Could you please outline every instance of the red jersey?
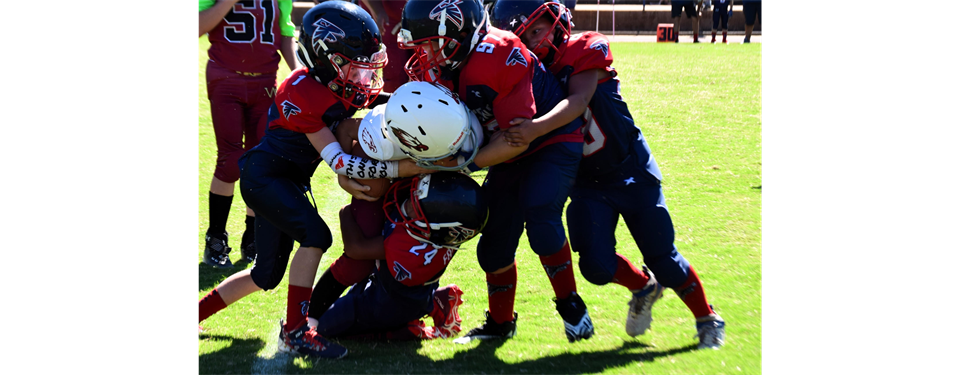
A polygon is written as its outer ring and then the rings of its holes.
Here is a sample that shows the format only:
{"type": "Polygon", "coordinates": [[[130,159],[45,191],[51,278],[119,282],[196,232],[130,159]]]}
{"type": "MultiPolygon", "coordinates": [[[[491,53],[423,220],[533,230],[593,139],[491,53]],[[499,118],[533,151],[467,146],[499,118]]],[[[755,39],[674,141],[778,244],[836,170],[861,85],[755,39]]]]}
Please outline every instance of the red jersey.
{"type": "Polygon", "coordinates": [[[308,74],[305,67],[292,72],[279,86],[274,98],[274,102],[267,114],[268,127],[259,144],[248,152],[268,152],[295,163],[302,170],[305,177],[312,176],[320,160],[320,154],[309,141],[306,134],[316,132],[340,120],[351,117],[355,114],[356,108],[347,108],[339,97],[335,96],[331,90],[308,74]]]}
{"type": "MultiPolygon", "coordinates": [[[[537,111],[532,86],[534,71],[539,63],[527,50],[519,38],[509,32],[489,26],[489,31],[470,54],[464,66],[460,67],[458,95],[477,116],[483,126],[490,132],[510,127],[509,122],[516,117],[533,118],[537,111]]],[[[443,82],[449,87],[453,87],[452,82],[443,82]]]]}
{"type": "Polygon", "coordinates": [[[288,21],[282,19],[278,0],[247,0],[237,2],[223,20],[208,33],[211,46],[208,51],[209,59],[229,70],[253,73],[273,73],[277,71],[281,58],[279,51],[282,37],[280,23],[288,21]]]}
{"type": "Polygon", "coordinates": [[[420,286],[437,282],[446,269],[457,250],[446,248],[437,248],[428,243],[421,242],[413,237],[402,227],[397,227],[385,238],[384,243],[386,261],[385,265],[395,280],[408,287],[420,286]]]}
{"type": "Polygon", "coordinates": [[[613,57],[609,47],[609,42],[604,34],[593,32],[585,32],[578,34],[572,35],[566,43],[562,44],[559,50],[558,56],[550,67],[552,73],[557,74],[563,69],[568,66],[572,68],[562,79],[564,84],[567,84],[566,80],[571,76],[587,70],[596,69],[603,69],[609,72],[615,71],[612,65],[613,61],[613,57]]]}
{"type": "Polygon", "coordinates": [[[351,116],[332,116],[332,109],[337,115],[346,110],[340,98],[334,95],[328,87],[309,75],[307,67],[293,71],[280,85],[274,98],[278,112],[276,117],[269,116],[269,129],[281,128],[301,133],[314,133],[335,122],[351,116]]]}

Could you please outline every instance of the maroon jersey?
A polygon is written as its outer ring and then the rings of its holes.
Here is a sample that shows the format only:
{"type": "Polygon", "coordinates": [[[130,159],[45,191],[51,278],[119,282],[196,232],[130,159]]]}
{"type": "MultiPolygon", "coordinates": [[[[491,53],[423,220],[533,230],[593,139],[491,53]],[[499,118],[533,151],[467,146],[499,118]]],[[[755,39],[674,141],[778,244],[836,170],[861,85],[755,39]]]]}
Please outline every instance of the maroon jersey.
{"type": "Polygon", "coordinates": [[[280,11],[277,0],[262,0],[252,1],[237,1],[232,9],[216,27],[209,31],[209,39],[211,46],[208,51],[209,59],[230,70],[253,73],[272,73],[277,71],[281,57],[278,51],[282,37],[280,29],[280,11]]]}

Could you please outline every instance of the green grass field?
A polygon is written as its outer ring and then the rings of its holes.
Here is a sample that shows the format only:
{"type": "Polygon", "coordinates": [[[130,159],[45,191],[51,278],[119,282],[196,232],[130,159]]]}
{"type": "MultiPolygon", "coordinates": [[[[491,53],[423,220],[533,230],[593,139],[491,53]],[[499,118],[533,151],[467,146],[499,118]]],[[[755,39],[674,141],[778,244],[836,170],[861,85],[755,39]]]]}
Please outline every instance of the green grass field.
{"type": "MultiPolygon", "coordinates": [[[[509,340],[458,345],[446,340],[407,342],[339,341],[351,351],[346,358],[334,361],[316,361],[276,353],[278,322],[284,316],[287,278],[274,290],[252,294],[204,321],[198,342],[200,373],[550,373],[753,374],[761,372],[761,44],[742,45],[613,43],[611,47],[622,84],[622,91],[664,174],[663,185],[676,231],[676,246],[700,274],[710,301],[726,321],[727,344],[720,350],[697,351],[693,316],[672,290],[655,307],[653,328],[641,337],[629,338],[623,328],[630,293],[618,285],[596,286],[585,281],[576,270],[577,286],[588,307],[597,332],[591,339],[571,344],[566,341],[562,323],[551,299],[553,292],[537,258],[523,237],[517,253],[519,279],[516,306],[519,315],[517,336],[509,340]]],[[[203,76],[209,42],[202,36],[199,43],[199,147],[198,299],[231,274],[249,265],[244,262],[225,272],[202,265],[203,238],[207,225],[208,190],[217,154],[203,76]]],[[[475,239],[453,261],[440,283],[457,283],[465,292],[461,310],[464,332],[481,324],[486,306],[486,278],[475,260],[475,239]]],[[[350,201],[327,166],[320,166],[312,181],[318,210],[339,239],[338,209],[350,201]]],[[[237,263],[245,209],[237,190],[228,224],[233,261],[237,263]]],[[[639,265],[640,254],[622,221],[617,229],[618,251],[639,265]]],[[[342,253],[342,245],[335,242],[320,266],[324,269],[342,253]]],[[[281,63],[281,79],[288,74],[285,64],[281,63]]]]}

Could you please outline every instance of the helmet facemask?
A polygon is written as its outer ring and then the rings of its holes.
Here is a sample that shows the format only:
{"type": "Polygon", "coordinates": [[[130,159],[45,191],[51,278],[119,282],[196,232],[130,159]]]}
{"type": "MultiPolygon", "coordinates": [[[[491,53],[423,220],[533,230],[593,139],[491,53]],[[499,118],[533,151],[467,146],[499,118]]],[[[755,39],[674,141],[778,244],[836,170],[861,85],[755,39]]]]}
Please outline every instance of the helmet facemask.
{"type": "Polygon", "coordinates": [[[553,21],[551,26],[545,30],[554,32],[552,39],[549,35],[540,40],[539,44],[529,49],[536,55],[547,64],[551,63],[554,55],[559,52],[559,46],[566,41],[571,34],[570,28],[572,27],[572,16],[568,8],[561,4],[556,2],[547,2],[540,6],[532,13],[528,16],[521,15],[520,19],[522,23],[515,31],[516,35],[522,37],[525,32],[539,19],[544,16],[553,21]]]}
{"type": "Polygon", "coordinates": [[[299,29],[300,33],[297,43],[297,58],[317,81],[327,86],[347,107],[359,108],[368,106],[379,94],[383,86],[383,81],[377,71],[387,64],[387,55],[376,23],[368,13],[358,6],[348,2],[330,1],[321,3],[308,10],[299,29]]]}
{"type": "Polygon", "coordinates": [[[463,23],[468,21],[461,19],[459,24],[456,20],[448,21],[448,17],[445,7],[434,14],[429,18],[439,23],[434,33],[432,27],[429,34],[416,40],[410,30],[403,28],[398,34],[398,43],[401,49],[414,49],[414,54],[403,67],[412,80],[419,81],[435,82],[445,75],[459,68],[466,61],[473,49],[479,41],[487,33],[487,13],[480,11],[481,18],[472,32],[463,28],[463,23]],[[454,28],[447,24],[459,26],[454,28]],[[449,31],[452,36],[447,36],[449,31]]]}
{"type": "Polygon", "coordinates": [[[326,85],[343,99],[345,103],[353,107],[360,108],[368,106],[380,93],[384,83],[378,72],[386,65],[388,60],[385,47],[381,43],[380,50],[369,57],[363,56],[358,56],[354,59],[350,59],[340,53],[336,53],[328,55],[331,65],[337,73],[334,79],[326,85]]]}

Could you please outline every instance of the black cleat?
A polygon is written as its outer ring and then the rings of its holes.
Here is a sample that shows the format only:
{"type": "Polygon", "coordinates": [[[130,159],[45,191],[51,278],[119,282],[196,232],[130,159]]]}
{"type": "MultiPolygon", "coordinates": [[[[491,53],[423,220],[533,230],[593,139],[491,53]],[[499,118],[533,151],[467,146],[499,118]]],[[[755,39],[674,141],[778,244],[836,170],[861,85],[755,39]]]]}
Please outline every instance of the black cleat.
{"type": "Polygon", "coordinates": [[[482,326],[472,329],[464,336],[455,340],[454,343],[465,344],[473,340],[506,339],[515,336],[516,332],[516,325],[518,314],[514,311],[514,320],[497,324],[492,318],[489,311],[485,311],[486,320],[482,326]]]}
{"type": "Polygon", "coordinates": [[[567,298],[561,300],[553,299],[557,306],[557,310],[563,320],[565,328],[565,332],[569,342],[574,342],[581,339],[588,339],[594,334],[594,329],[586,307],[580,296],[576,292],[572,292],[567,298]]]}
{"type": "Polygon", "coordinates": [[[226,268],[232,268],[233,265],[229,257],[229,254],[232,249],[227,245],[227,240],[214,237],[212,237],[208,234],[205,238],[206,244],[204,251],[204,257],[203,262],[214,267],[223,269],[226,268]]]}

